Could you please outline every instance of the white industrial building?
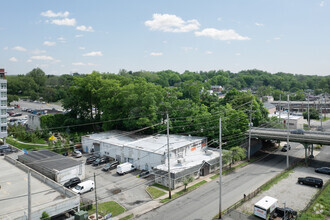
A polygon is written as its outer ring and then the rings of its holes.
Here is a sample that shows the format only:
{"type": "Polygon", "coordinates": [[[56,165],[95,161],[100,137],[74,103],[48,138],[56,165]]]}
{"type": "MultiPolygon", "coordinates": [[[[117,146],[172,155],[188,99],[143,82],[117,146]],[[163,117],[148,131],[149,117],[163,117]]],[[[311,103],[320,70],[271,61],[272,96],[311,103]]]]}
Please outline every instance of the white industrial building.
{"type": "MultiPolygon", "coordinates": [[[[148,136],[128,135],[126,133],[118,131],[112,131],[108,132],[82,136],[82,146],[84,152],[100,152],[100,154],[112,157],[121,162],[129,162],[135,165],[139,169],[143,169],[148,170],[159,165],[164,164],[167,158],[167,136],[165,135],[148,136]]],[[[175,135],[169,135],[170,151],[170,159],[173,160],[184,157],[193,151],[206,147],[207,143],[207,139],[203,137],[183,136],[175,135]]]]}
{"type": "Polygon", "coordinates": [[[0,131],[0,138],[4,138],[7,137],[7,81],[5,78],[5,71],[4,69],[0,69],[0,103],[1,101],[0,110],[0,124],[1,122],[0,131]]]}
{"type": "Polygon", "coordinates": [[[18,160],[29,167],[57,182],[63,184],[72,178],[77,177],[81,179],[85,179],[85,166],[82,161],[78,161],[61,155],[51,151],[45,150],[40,150],[38,151],[31,151],[26,154],[20,155],[18,156],[18,160]]]}
{"type": "MultiPolygon", "coordinates": [[[[304,121],[303,116],[299,115],[289,115],[289,128],[292,129],[303,129],[303,127],[304,121]]],[[[274,117],[280,118],[281,121],[285,124],[287,123],[288,119],[288,113],[286,112],[275,112],[277,113],[267,115],[269,118],[274,117]]]]}

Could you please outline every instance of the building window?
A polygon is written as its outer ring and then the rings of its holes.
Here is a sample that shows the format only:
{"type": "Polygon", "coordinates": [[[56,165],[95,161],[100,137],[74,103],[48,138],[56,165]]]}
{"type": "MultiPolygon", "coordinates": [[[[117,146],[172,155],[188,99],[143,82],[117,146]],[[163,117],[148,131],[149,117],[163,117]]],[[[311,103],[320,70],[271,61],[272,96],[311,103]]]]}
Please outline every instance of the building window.
{"type": "Polygon", "coordinates": [[[1,100],[1,106],[6,106],[7,104],[8,103],[4,100],[1,100]]]}
{"type": "Polygon", "coordinates": [[[7,111],[6,109],[1,109],[1,115],[6,115],[7,111]]]}
{"type": "Polygon", "coordinates": [[[1,83],[1,89],[7,89],[7,84],[5,83],[1,83]]]}
{"type": "Polygon", "coordinates": [[[1,118],[1,123],[6,123],[7,122],[6,118],[1,118]]]}
{"type": "Polygon", "coordinates": [[[7,93],[5,92],[1,92],[1,97],[7,97],[7,93]]]}
{"type": "Polygon", "coordinates": [[[2,126],[1,128],[1,132],[7,132],[7,127],[6,126],[2,126]]]}

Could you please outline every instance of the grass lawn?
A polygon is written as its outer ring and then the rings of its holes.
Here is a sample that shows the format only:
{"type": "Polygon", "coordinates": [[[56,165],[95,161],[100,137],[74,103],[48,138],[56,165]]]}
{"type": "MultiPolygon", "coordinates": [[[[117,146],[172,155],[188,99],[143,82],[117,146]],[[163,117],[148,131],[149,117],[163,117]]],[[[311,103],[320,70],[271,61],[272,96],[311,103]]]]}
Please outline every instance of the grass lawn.
{"type": "Polygon", "coordinates": [[[189,187],[188,186],[186,191],[184,190],[182,190],[178,192],[171,196],[172,197],[171,199],[167,198],[164,199],[159,202],[164,203],[171,201],[169,200],[171,200],[176,198],[190,191],[195,189],[204,184],[208,182],[204,180],[200,182],[193,185],[189,187]]]}
{"type": "Polygon", "coordinates": [[[160,188],[164,190],[168,191],[168,187],[161,185],[157,183],[154,183],[152,186],[160,188]]]}
{"type": "Polygon", "coordinates": [[[132,214],[129,215],[122,218],[119,219],[121,220],[129,220],[133,218],[135,216],[132,214]]]}
{"type": "Polygon", "coordinates": [[[14,138],[8,137],[6,140],[7,143],[16,147],[20,149],[28,149],[26,150],[33,149],[40,149],[47,148],[48,146],[32,145],[25,144],[19,143],[14,140],[12,139],[14,138]]]}
{"type": "Polygon", "coordinates": [[[167,193],[165,193],[165,192],[154,187],[151,186],[147,187],[148,194],[149,193],[152,197],[154,199],[155,199],[167,193]]]}
{"type": "Polygon", "coordinates": [[[325,187],[321,193],[307,210],[306,212],[302,213],[301,217],[298,218],[299,220],[316,219],[316,220],[321,219],[328,219],[330,215],[330,184],[328,183],[325,187]],[[315,213],[318,212],[318,214],[315,213]]]}
{"type": "MultiPolygon", "coordinates": [[[[107,214],[112,213],[112,216],[116,216],[124,212],[125,210],[125,208],[121,206],[117,203],[113,201],[107,201],[109,202],[99,203],[98,204],[98,214],[99,214],[103,216],[107,214]]],[[[88,209],[88,214],[90,215],[95,213],[96,212],[96,208],[94,204],[93,207],[93,208],[89,210],[88,209]]]]}

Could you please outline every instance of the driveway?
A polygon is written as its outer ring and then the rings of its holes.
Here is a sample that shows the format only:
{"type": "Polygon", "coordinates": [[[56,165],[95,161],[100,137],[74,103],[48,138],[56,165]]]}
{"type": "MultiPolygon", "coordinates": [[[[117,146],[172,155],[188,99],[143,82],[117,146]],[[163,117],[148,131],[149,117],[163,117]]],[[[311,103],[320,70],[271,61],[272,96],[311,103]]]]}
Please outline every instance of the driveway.
{"type": "Polygon", "coordinates": [[[314,168],[306,167],[298,167],[294,169],[293,173],[290,174],[288,178],[284,179],[272,187],[268,190],[262,193],[250,200],[244,203],[238,210],[247,214],[253,214],[254,204],[265,196],[270,196],[274,198],[278,199],[278,206],[283,207],[285,202],[287,207],[289,207],[297,211],[300,211],[304,209],[312,198],[317,192],[320,189],[305,185],[301,185],[297,183],[298,177],[303,177],[310,176],[317,177],[323,179],[324,183],[330,179],[329,175],[315,173],[314,168]]]}
{"type": "MultiPolygon", "coordinates": [[[[115,201],[120,204],[128,210],[136,207],[143,203],[147,202],[151,200],[150,196],[146,193],[145,189],[148,184],[153,183],[153,177],[145,178],[136,178],[140,171],[137,171],[121,176],[116,173],[116,169],[106,172],[101,170],[104,165],[101,165],[97,167],[93,167],[92,165],[85,165],[85,180],[89,179],[94,181],[94,172],[96,177],[96,187],[98,202],[115,201]]],[[[82,195],[81,197],[89,199],[95,201],[95,192],[93,191],[82,195]]],[[[86,161],[87,154],[82,157],[76,160],[81,160],[86,161]]]]}

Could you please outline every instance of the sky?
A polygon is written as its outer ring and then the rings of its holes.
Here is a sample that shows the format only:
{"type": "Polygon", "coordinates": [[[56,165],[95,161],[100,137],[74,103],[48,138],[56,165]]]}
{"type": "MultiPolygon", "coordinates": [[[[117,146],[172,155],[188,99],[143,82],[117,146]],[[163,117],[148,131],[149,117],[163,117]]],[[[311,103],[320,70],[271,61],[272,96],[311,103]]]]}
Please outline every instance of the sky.
{"type": "Polygon", "coordinates": [[[75,73],[89,73],[93,71],[117,73],[122,69],[129,71],[160,71],[168,69],[182,73],[186,70],[193,71],[228,70],[234,72],[250,69],[258,69],[273,73],[280,72],[309,75],[330,75],[330,0],[278,0],[274,1],[264,0],[234,0],[230,1],[220,0],[138,0],[99,0],[95,1],[79,0],[35,0],[31,1],[21,0],[0,0],[0,68],[5,68],[8,75],[26,74],[34,68],[39,67],[47,74],[57,75],[75,73]]]}

